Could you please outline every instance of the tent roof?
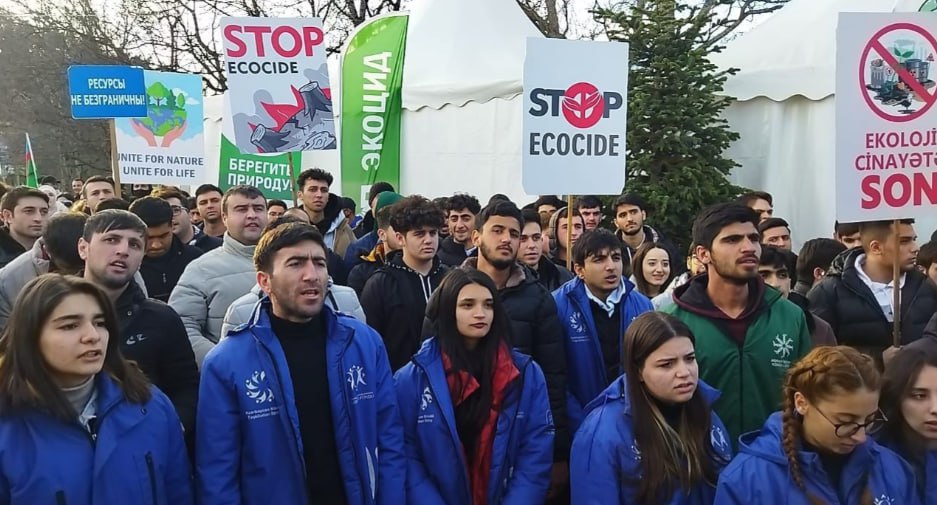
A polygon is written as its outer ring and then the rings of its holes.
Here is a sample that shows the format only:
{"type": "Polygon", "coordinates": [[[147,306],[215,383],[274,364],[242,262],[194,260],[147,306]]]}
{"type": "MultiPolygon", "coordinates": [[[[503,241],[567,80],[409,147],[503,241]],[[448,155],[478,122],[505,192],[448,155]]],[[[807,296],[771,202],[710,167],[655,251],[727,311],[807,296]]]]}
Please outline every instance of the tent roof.
{"type": "Polygon", "coordinates": [[[448,104],[463,105],[469,101],[486,102],[494,98],[510,98],[521,93],[523,68],[527,37],[543,37],[514,0],[418,0],[413,3],[409,19],[402,91],[402,107],[414,111],[424,107],[438,109],[448,104]]]}
{"type": "Polygon", "coordinates": [[[724,94],[742,101],[760,97],[781,101],[798,94],[812,100],[820,100],[835,93],[835,39],[839,12],[871,12],[914,11],[923,0],[792,0],[764,22],[728,43],[722,53],[712,55],[711,59],[720,69],[737,68],[741,70],[735,75],[729,77],[725,84],[724,94]]]}

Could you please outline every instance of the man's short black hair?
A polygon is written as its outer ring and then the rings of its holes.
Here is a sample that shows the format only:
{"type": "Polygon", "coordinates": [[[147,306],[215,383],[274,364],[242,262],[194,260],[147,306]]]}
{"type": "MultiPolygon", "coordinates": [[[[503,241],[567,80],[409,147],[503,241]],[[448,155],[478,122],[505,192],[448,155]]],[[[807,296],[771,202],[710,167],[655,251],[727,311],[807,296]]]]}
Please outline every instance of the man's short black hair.
{"type": "Polygon", "coordinates": [[[412,195],[398,201],[392,205],[393,209],[390,215],[390,224],[396,232],[404,235],[408,232],[426,227],[440,229],[445,223],[445,215],[442,210],[431,201],[420,195],[412,195]]]}
{"type": "Polygon", "coordinates": [[[842,223],[838,221],[835,221],[834,228],[834,232],[836,237],[843,237],[856,234],[860,232],[860,222],[842,223]]]}
{"type": "Polygon", "coordinates": [[[692,229],[693,242],[698,245],[711,250],[715,239],[724,227],[737,223],[751,223],[756,229],[760,219],[759,215],[752,209],[739,203],[718,203],[702,210],[695,219],[692,229]]]}
{"type": "Polygon", "coordinates": [[[37,189],[24,186],[17,186],[7,191],[0,199],[0,209],[12,212],[21,199],[31,197],[40,199],[48,204],[50,203],[48,195],[37,189]]]}
{"type": "Polygon", "coordinates": [[[130,206],[130,202],[122,198],[113,198],[99,202],[97,206],[94,210],[96,212],[107,210],[116,210],[129,211],[130,206]]]}
{"type": "Polygon", "coordinates": [[[353,199],[346,197],[342,197],[341,200],[342,209],[349,209],[353,212],[357,211],[356,210],[356,205],[353,199]]]}
{"type": "Polygon", "coordinates": [[[637,207],[642,211],[646,211],[647,209],[644,200],[638,195],[634,193],[626,193],[617,197],[613,203],[613,207],[617,215],[618,211],[618,207],[624,205],[629,205],[637,207]]]}
{"type": "Polygon", "coordinates": [[[109,209],[97,212],[86,220],[84,227],[82,236],[86,242],[90,242],[95,234],[105,233],[110,231],[127,230],[137,231],[141,236],[146,237],[147,231],[147,226],[138,216],[128,211],[113,209],[109,209]]]}
{"type": "Polygon", "coordinates": [[[168,201],[150,196],[135,199],[130,205],[129,210],[145,223],[147,227],[154,227],[171,224],[172,220],[172,208],[168,201]]]}
{"type": "Polygon", "coordinates": [[[79,239],[83,236],[85,225],[89,215],[79,212],[59,212],[50,217],[42,236],[44,247],[52,261],[60,272],[73,274],[80,270],[84,261],[79,257],[77,244],[79,239]]]}
{"type": "Polygon", "coordinates": [[[796,265],[796,277],[802,281],[812,283],[814,278],[813,272],[817,267],[825,271],[829,269],[836,256],[846,250],[846,246],[837,240],[826,238],[817,238],[806,241],[803,245],[799,253],[796,265]]]}
{"type": "Polygon", "coordinates": [[[610,231],[603,229],[597,229],[584,232],[578,239],[573,247],[572,254],[572,260],[573,264],[583,266],[587,258],[597,255],[606,250],[611,254],[616,251],[621,253],[622,249],[622,242],[610,231]]]}
{"type": "Polygon", "coordinates": [[[301,217],[299,217],[293,214],[284,214],[271,221],[269,221],[262,231],[262,235],[268,232],[281,225],[289,223],[300,223],[309,224],[308,221],[304,221],[301,217]]]}
{"type": "Polygon", "coordinates": [[[181,206],[187,206],[189,197],[185,191],[173,186],[162,186],[161,188],[155,189],[151,192],[151,196],[167,200],[172,198],[179,199],[181,206]]]}
{"type": "Polygon", "coordinates": [[[522,215],[524,222],[524,226],[529,223],[535,223],[541,227],[541,234],[542,232],[542,226],[539,213],[535,210],[531,209],[522,209],[522,215]]]}
{"type": "Polygon", "coordinates": [[[253,186],[247,185],[239,185],[229,188],[224,194],[222,198],[222,215],[228,215],[227,203],[230,197],[234,195],[239,195],[251,200],[258,198],[263,198],[266,204],[266,198],[259,189],[253,186]]]}
{"type": "Polygon", "coordinates": [[[197,197],[190,197],[183,201],[183,205],[190,211],[195,210],[197,210],[198,206],[197,205],[197,197]]]}
{"type": "MultiPolygon", "coordinates": [[[[892,237],[894,229],[892,220],[880,220],[878,221],[871,221],[861,222],[859,228],[861,242],[864,249],[868,252],[868,248],[873,240],[882,242],[892,237]]],[[[903,219],[898,222],[904,225],[914,225],[915,219],[903,219]]]]}
{"type": "Polygon", "coordinates": [[[196,199],[203,194],[212,192],[216,192],[220,195],[224,195],[224,191],[223,191],[217,186],[213,184],[201,184],[196,190],[194,195],[196,199]]]}
{"type": "Polygon", "coordinates": [[[271,207],[278,206],[287,209],[288,207],[286,203],[282,200],[278,199],[270,199],[267,203],[267,207],[268,211],[271,207]]]}
{"type": "Polygon", "coordinates": [[[494,216],[515,218],[518,222],[519,231],[523,229],[525,221],[522,213],[514,203],[509,201],[498,201],[493,204],[486,207],[479,212],[476,216],[476,229],[482,231],[485,223],[494,216]]]}
{"type": "Polygon", "coordinates": [[[761,222],[757,226],[759,233],[763,234],[767,230],[780,227],[786,227],[790,232],[790,227],[787,221],[781,218],[777,217],[771,217],[761,222]]]}
{"type": "Polygon", "coordinates": [[[293,246],[306,241],[313,241],[322,247],[323,251],[328,251],[322,236],[317,227],[301,222],[285,222],[263,233],[254,251],[253,260],[256,271],[272,274],[273,268],[272,261],[277,252],[284,248],[293,246]]]}
{"type": "Polygon", "coordinates": [[[566,203],[555,195],[540,195],[536,201],[532,204],[536,210],[543,205],[549,205],[555,207],[557,209],[566,205],[566,203]]]}
{"type": "Polygon", "coordinates": [[[74,177],[71,182],[79,181],[80,182],[84,183],[84,180],[80,177],[74,177]]]}
{"type": "Polygon", "coordinates": [[[387,205],[378,210],[374,217],[375,219],[376,229],[387,230],[390,225],[391,227],[391,216],[394,210],[394,204],[390,204],[392,205],[387,205]]]}
{"type": "Polygon", "coordinates": [[[86,188],[88,184],[99,182],[105,182],[111,184],[111,185],[115,192],[119,194],[119,192],[112,178],[108,176],[95,175],[90,177],[84,181],[81,193],[82,198],[87,198],[87,192],[86,188]]]}
{"type": "Polygon", "coordinates": [[[490,205],[496,201],[511,201],[511,199],[506,195],[500,193],[496,193],[490,197],[486,205],[490,205]]]}
{"type": "Polygon", "coordinates": [[[304,189],[305,185],[308,180],[315,180],[325,182],[330,188],[335,178],[328,172],[322,169],[316,168],[312,168],[301,172],[297,179],[297,186],[300,192],[304,189]]]}
{"type": "Polygon", "coordinates": [[[474,215],[478,215],[481,209],[480,203],[476,197],[465,193],[456,193],[448,198],[445,212],[447,216],[452,211],[459,211],[463,209],[468,209],[469,212],[474,215]]]}
{"type": "Polygon", "coordinates": [[[784,269],[790,275],[794,272],[796,259],[794,254],[790,251],[770,245],[764,245],[759,260],[759,265],[764,266],[770,266],[778,270],[784,269]]]}
{"type": "Polygon", "coordinates": [[[395,192],[395,188],[391,183],[384,181],[378,181],[373,184],[370,188],[368,194],[368,201],[369,206],[373,200],[381,193],[386,191],[395,192]]]}
{"type": "Polygon", "coordinates": [[[574,206],[576,210],[580,210],[584,208],[597,208],[601,209],[603,205],[601,201],[598,197],[591,195],[585,195],[577,198],[574,206]]]}
{"type": "Polygon", "coordinates": [[[756,200],[761,199],[766,201],[773,206],[773,200],[772,195],[766,192],[762,191],[751,191],[742,194],[737,197],[736,202],[745,206],[748,206],[756,200]]]}
{"type": "Polygon", "coordinates": [[[933,241],[929,241],[921,246],[917,256],[917,264],[925,269],[925,272],[937,259],[937,242],[933,241]]]}

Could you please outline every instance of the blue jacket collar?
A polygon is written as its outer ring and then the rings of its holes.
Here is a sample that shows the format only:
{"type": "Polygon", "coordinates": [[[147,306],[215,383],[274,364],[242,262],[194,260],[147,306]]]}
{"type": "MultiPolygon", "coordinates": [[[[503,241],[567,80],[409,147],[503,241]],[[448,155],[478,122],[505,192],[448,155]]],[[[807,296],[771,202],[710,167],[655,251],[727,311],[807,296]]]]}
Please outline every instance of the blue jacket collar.
{"type": "MultiPolygon", "coordinates": [[[[583,280],[577,277],[563,285],[560,289],[562,294],[578,301],[583,309],[587,308],[590,301],[590,297],[587,293],[587,289],[583,280]]],[[[620,307],[627,301],[630,294],[635,289],[635,285],[623,276],[622,281],[618,289],[621,290],[620,295],[616,303],[616,307],[620,307]]]]}
{"type": "MultiPolygon", "coordinates": [[[[271,327],[270,319],[271,303],[269,296],[263,295],[254,308],[248,323],[229,334],[229,337],[234,336],[244,329],[257,330],[263,330],[251,332],[264,343],[269,344],[271,339],[275,337],[271,327]]],[[[340,322],[334,310],[324,303],[321,313],[325,323],[326,337],[327,341],[346,341],[352,334],[340,322]]]]}

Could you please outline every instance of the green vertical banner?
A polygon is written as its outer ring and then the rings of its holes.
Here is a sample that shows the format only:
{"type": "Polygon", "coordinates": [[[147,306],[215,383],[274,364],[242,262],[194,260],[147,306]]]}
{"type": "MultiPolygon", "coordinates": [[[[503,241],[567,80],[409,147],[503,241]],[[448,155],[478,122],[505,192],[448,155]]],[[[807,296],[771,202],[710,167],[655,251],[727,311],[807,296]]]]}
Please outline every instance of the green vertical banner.
{"type": "Polygon", "coordinates": [[[219,175],[219,181],[218,185],[223,192],[231,187],[242,184],[252,185],[260,189],[267,199],[277,199],[293,201],[292,182],[300,172],[302,152],[292,152],[293,177],[290,177],[289,153],[260,155],[242,153],[227,136],[222,134],[221,141],[219,175]]]}
{"type": "Polygon", "coordinates": [[[400,161],[401,94],[408,16],[404,13],[395,13],[375,18],[359,27],[349,40],[344,52],[341,73],[341,163],[342,195],[354,198],[361,207],[367,206],[366,195],[368,188],[376,181],[387,181],[399,189],[400,161]]]}

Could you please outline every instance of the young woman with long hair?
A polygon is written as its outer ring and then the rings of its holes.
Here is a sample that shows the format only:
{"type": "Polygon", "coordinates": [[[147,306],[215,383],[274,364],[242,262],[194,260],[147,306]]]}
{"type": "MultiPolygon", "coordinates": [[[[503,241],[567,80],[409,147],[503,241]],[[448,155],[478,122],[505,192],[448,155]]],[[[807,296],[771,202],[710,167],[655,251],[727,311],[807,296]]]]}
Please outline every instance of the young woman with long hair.
{"type": "Polygon", "coordinates": [[[636,251],[632,259],[631,267],[632,271],[632,278],[639,292],[652,299],[663,293],[669,285],[675,276],[676,272],[675,258],[671,257],[669,250],[659,243],[649,242],[640,246],[636,251]]]}
{"type": "Polygon", "coordinates": [[[428,303],[426,315],[434,324],[435,336],[426,340],[418,353],[395,376],[397,395],[405,432],[405,446],[408,459],[407,505],[526,505],[543,503],[550,484],[550,472],[553,461],[553,425],[545,381],[539,366],[528,356],[512,351],[509,342],[510,322],[501,304],[496,287],[487,275],[478,271],[457,269],[448,273],[428,303]]]}
{"type": "Polygon", "coordinates": [[[148,383],[142,372],[119,355],[118,325],[111,302],[103,291],[81,278],[48,273],[29,282],[20,293],[0,341],[0,504],[32,504],[81,505],[123,503],[189,505],[193,503],[191,476],[180,420],[168,398],[148,383]]]}
{"type": "Polygon", "coordinates": [[[912,471],[900,457],[868,436],[885,426],[885,418],[878,406],[882,379],[872,358],[846,346],[817,347],[789,369],[783,389],[783,410],[771,415],[761,430],[743,435],[740,439],[740,452],[720,476],[716,497],[717,504],[772,505],[878,505],[919,504],[912,471]]]}
{"type": "Polygon", "coordinates": [[[573,442],[571,458],[572,505],[655,504],[712,505],[719,472],[731,459],[731,444],[724,426],[711,407],[720,394],[700,380],[694,349],[695,339],[687,326],[678,319],[660,312],[649,312],[638,316],[629,326],[625,334],[623,348],[625,373],[586,407],[587,415],[573,442]]]}
{"type": "Polygon", "coordinates": [[[911,466],[914,472],[919,497],[923,503],[937,504],[937,343],[929,339],[922,339],[902,348],[888,364],[885,371],[880,406],[888,420],[878,439],[884,445],[902,456],[911,466]]]}

